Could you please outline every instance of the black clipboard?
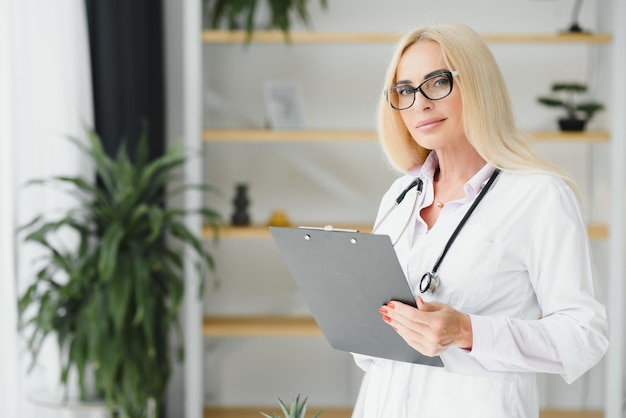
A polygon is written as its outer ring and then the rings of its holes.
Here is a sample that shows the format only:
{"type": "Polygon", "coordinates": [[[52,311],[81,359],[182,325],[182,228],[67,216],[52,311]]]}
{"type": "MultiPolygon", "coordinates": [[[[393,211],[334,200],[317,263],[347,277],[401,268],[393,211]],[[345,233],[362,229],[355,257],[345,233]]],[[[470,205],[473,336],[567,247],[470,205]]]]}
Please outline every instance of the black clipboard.
{"type": "Polygon", "coordinates": [[[378,310],[384,304],[391,300],[397,300],[415,306],[415,299],[400,266],[388,236],[371,234],[348,230],[303,227],[297,228],[269,227],[274,240],[291,274],[322,332],[332,347],[339,350],[412,363],[442,367],[443,363],[439,356],[431,357],[423,355],[409,346],[389,325],[384,323],[378,310]]]}

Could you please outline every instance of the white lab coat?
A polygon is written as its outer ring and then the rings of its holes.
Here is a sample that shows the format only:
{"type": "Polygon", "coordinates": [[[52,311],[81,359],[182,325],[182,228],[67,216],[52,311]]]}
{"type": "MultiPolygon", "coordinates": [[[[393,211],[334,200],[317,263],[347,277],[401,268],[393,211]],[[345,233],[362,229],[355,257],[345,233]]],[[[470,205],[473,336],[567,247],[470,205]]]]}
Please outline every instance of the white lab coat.
{"type": "MultiPolygon", "coordinates": [[[[518,173],[502,172],[459,234],[439,268],[440,286],[433,295],[423,294],[424,300],[445,303],[462,312],[470,314],[474,338],[473,348],[470,352],[454,347],[447,349],[441,356],[444,368],[417,365],[354,354],[357,364],[366,371],[352,418],[473,418],[537,418],[539,407],[536,372],[559,373],[569,384],[596,364],[608,347],[606,311],[594,296],[592,265],[586,229],[574,193],[561,178],[545,173],[518,173]]],[[[419,280],[423,274],[431,270],[454,229],[494,169],[489,163],[465,185],[466,198],[446,204],[430,232],[419,215],[419,210],[433,202],[432,176],[438,160],[433,152],[424,165],[396,181],[382,199],[378,217],[385,213],[399,194],[415,177],[420,176],[426,182],[421,196],[413,189],[384,221],[376,232],[390,235],[402,268],[415,295],[419,295],[419,280]]]]}

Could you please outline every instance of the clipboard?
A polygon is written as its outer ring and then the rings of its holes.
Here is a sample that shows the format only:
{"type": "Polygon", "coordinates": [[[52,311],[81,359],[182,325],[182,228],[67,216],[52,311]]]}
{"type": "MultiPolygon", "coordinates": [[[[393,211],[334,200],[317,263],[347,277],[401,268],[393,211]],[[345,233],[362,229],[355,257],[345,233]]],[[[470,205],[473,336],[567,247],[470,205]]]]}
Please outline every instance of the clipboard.
{"type": "Polygon", "coordinates": [[[389,325],[383,322],[378,309],[390,300],[396,300],[415,306],[415,299],[403,273],[388,235],[371,234],[348,230],[303,227],[297,228],[269,227],[274,240],[294,280],[323,334],[333,348],[344,351],[417,364],[442,367],[440,356],[428,357],[411,348],[389,325]]]}

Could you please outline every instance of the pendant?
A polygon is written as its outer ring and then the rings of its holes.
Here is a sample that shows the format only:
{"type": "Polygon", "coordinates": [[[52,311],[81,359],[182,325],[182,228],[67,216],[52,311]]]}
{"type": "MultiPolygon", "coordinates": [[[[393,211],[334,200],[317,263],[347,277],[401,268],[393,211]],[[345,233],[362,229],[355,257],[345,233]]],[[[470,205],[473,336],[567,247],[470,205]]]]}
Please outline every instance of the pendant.
{"type": "Polygon", "coordinates": [[[440,201],[436,201],[435,204],[437,207],[441,209],[444,205],[444,203],[440,201]]]}

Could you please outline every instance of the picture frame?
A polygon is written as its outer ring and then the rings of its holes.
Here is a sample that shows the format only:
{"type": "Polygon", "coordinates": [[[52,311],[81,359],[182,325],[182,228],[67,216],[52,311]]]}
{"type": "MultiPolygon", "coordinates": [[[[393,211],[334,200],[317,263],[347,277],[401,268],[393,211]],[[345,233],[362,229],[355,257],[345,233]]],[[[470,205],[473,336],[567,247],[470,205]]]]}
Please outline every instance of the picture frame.
{"type": "Polygon", "coordinates": [[[273,80],[264,82],[264,96],[269,128],[276,130],[303,129],[305,122],[304,102],[301,85],[299,82],[288,80],[273,80]]]}

